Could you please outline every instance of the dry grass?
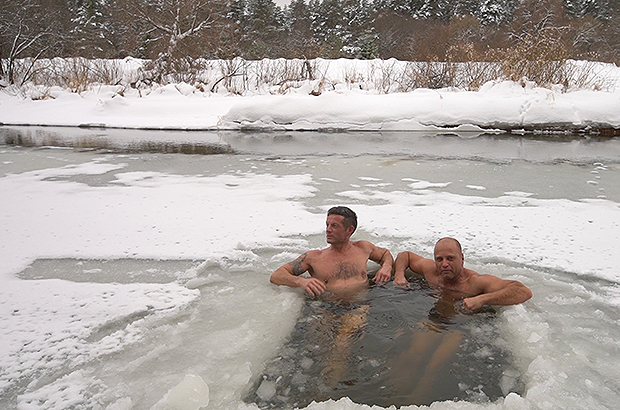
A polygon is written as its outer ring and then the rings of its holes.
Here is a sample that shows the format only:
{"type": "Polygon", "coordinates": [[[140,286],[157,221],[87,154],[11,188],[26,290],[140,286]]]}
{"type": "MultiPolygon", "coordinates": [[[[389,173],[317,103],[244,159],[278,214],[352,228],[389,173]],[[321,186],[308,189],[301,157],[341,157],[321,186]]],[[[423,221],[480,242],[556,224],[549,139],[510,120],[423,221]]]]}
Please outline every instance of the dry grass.
{"type": "MultiPolygon", "coordinates": [[[[59,87],[80,93],[105,85],[110,85],[141,90],[160,85],[185,83],[195,87],[198,92],[225,93],[241,95],[249,93],[263,93],[284,94],[308,85],[314,95],[342,87],[380,93],[407,92],[420,88],[456,88],[466,90],[477,90],[486,82],[506,80],[521,82],[527,81],[541,87],[554,87],[561,86],[563,90],[586,89],[606,90],[611,86],[610,81],[597,73],[597,63],[575,62],[566,59],[561,46],[538,38],[530,38],[514,47],[479,55],[465,45],[453,48],[449,61],[404,62],[393,59],[368,61],[352,60],[343,64],[322,59],[306,60],[284,59],[251,61],[238,58],[227,60],[194,60],[184,59],[167,63],[144,61],[138,68],[124,64],[122,60],[90,60],[81,58],[40,60],[33,66],[24,62],[22,66],[29,69],[31,80],[20,87],[59,87]]],[[[47,94],[40,91],[41,99],[47,94]]]]}

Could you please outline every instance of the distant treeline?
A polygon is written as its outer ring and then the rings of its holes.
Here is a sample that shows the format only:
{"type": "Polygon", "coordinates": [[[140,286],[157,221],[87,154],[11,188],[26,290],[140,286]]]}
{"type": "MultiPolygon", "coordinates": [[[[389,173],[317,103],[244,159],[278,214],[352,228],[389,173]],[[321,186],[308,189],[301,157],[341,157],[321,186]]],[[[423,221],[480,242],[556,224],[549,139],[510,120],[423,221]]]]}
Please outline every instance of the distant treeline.
{"type": "Polygon", "coordinates": [[[229,59],[239,57],[250,60],[269,58],[303,59],[328,58],[386,59],[393,58],[405,61],[450,62],[476,61],[509,62],[515,60],[556,60],[577,59],[620,63],[620,0],[292,0],[289,6],[279,7],[271,0],[11,0],[0,3],[0,80],[10,83],[13,61],[27,57],[35,59],[57,57],[120,58],[128,56],[153,60],[166,70],[173,70],[191,59],[229,59]]]}

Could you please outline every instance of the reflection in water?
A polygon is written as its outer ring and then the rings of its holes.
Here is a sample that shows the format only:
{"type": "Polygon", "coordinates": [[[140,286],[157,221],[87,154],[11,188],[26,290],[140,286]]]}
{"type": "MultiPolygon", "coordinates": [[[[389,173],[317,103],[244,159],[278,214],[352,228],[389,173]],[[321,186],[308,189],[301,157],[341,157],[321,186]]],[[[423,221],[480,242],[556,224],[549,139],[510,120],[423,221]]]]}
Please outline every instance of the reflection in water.
{"type": "Polygon", "coordinates": [[[248,153],[274,155],[331,155],[335,154],[356,155],[407,155],[415,157],[444,158],[469,158],[503,162],[514,159],[545,162],[570,161],[616,163],[620,153],[620,139],[601,135],[590,135],[566,133],[529,133],[525,134],[505,133],[456,132],[447,130],[411,132],[292,132],[276,131],[272,132],[210,131],[111,129],[95,128],[0,126],[0,144],[34,147],[60,147],[87,150],[100,150],[118,153],[130,152],[201,154],[203,155],[248,153]]]}
{"type": "Polygon", "coordinates": [[[34,132],[22,132],[10,129],[3,129],[1,134],[3,138],[3,143],[9,145],[15,145],[27,147],[50,147],[73,148],[85,150],[101,150],[111,152],[134,153],[174,153],[208,155],[233,153],[232,148],[226,144],[207,142],[178,140],[124,139],[111,138],[106,135],[94,135],[90,134],[73,136],[68,137],[58,133],[38,130],[34,132]]]}
{"type": "Polygon", "coordinates": [[[430,288],[423,279],[414,278],[409,289],[400,289],[389,286],[375,286],[370,289],[364,302],[347,304],[314,300],[307,300],[290,339],[275,357],[267,363],[263,373],[253,385],[245,401],[257,403],[261,408],[281,408],[304,407],[312,402],[347,397],[358,403],[384,406],[427,405],[435,401],[459,399],[482,402],[491,401],[512,391],[520,391],[517,373],[511,369],[509,353],[499,345],[495,310],[490,309],[471,315],[460,314],[453,301],[443,298],[430,288]]]}

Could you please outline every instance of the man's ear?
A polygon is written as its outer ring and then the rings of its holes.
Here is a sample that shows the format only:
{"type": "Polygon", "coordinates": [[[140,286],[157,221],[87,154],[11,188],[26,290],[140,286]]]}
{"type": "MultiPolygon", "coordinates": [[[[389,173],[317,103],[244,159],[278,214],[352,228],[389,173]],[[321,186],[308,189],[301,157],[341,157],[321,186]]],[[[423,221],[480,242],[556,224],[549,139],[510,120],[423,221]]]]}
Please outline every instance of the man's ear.
{"type": "Polygon", "coordinates": [[[355,230],[355,227],[352,225],[349,225],[347,228],[347,232],[350,238],[354,232],[355,230]]]}

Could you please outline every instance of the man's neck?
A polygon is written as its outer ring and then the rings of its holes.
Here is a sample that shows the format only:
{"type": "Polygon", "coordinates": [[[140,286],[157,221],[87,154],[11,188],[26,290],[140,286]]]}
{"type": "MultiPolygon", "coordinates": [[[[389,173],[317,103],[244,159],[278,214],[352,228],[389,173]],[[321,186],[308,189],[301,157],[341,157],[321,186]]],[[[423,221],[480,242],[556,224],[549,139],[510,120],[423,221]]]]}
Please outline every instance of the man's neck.
{"type": "Polygon", "coordinates": [[[349,241],[345,241],[347,242],[344,242],[336,244],[331,244],[331,249],[335,252],[340,253],[344,253],[350,248],[351,244],[351,242],[349,241]]]}
{"type": "Polygon", "coordinates": [[[462,270],[456,277],[449,279],[444,278],[440,274],[438,275],[437,284],[448,289],[456,290],[460,291],[463,284],[468,281],[468,277],[462,270]]]}

